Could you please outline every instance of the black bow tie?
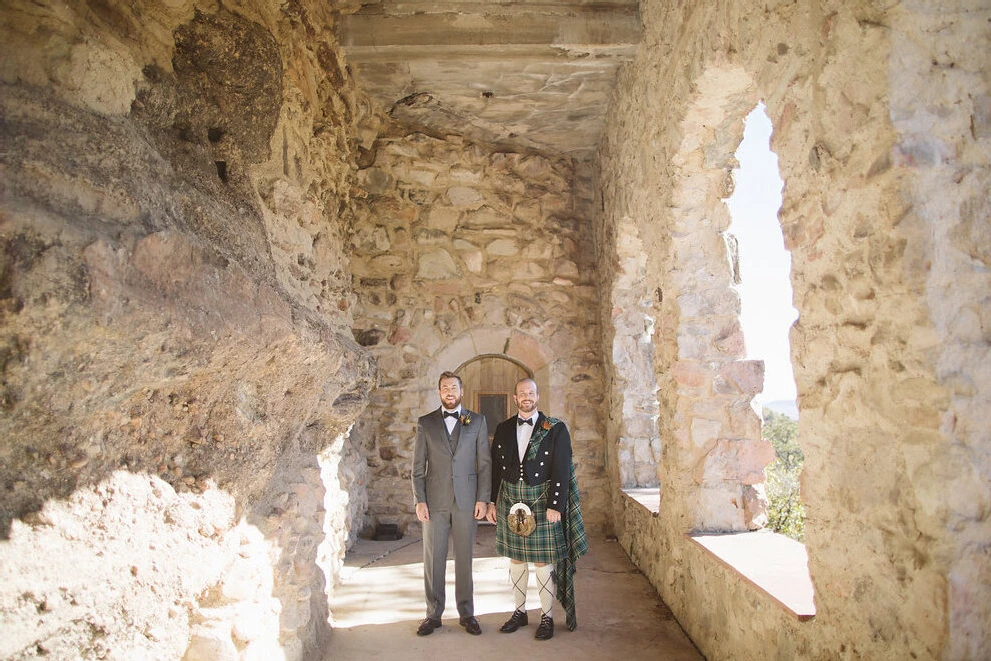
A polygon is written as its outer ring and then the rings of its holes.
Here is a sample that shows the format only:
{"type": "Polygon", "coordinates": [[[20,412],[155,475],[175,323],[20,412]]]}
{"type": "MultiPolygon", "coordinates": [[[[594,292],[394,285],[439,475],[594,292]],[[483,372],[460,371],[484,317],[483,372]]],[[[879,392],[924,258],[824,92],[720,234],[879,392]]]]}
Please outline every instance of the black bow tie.
{"type": "Polygon", "coordinates": [[[532,419],[522,419],[518,418],[518,425],[528,424],[532,426],[534,424],[532,419]]]}
{"type": "Polygon", "coordinates": [[[448,411],[444,411],[443,414],[446,418],[448,416],[452,417],[456,417],[455,418],[459,416],[459,411],[450,412],[448,411]]]}

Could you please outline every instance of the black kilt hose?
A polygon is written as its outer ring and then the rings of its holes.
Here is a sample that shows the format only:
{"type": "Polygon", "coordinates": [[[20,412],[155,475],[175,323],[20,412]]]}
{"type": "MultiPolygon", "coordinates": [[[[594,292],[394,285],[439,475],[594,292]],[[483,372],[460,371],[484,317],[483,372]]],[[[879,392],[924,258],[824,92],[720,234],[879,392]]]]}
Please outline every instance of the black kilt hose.
{"type": "Polygon", "coordinates": [[[496,543],[496,552],[501,555],[519,561],[542,563],[554,563],[562,558],[566,550],[565,538],[561,523],[550,523],[547,519],[547,493],[550,483],[531,486],[522,481],[511,482],[503,481],[497,500],[497,515],[498,519],[496,543]],[[512,532],[506,522],[512,505],[521,502],[529,506],[535,517],[536,527],[530,535],[525,537],[512,532]]]}

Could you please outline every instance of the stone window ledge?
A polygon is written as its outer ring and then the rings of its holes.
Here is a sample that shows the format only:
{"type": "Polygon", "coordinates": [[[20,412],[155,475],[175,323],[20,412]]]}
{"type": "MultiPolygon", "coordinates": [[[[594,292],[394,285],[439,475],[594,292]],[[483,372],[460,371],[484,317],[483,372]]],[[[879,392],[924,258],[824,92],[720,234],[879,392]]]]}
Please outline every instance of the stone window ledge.
{"type": "Polygon", "coordinates": [[[808,559],[805,545],[779,534],[768,531],[717,534],[695,533],[686,536],[722,564],[739,575],[795,616],[800,621],[812,620],[816,613],[813,597],[813,586],[808,569],[808,559]]]}
{"type": "Polygon", "coordinates": [[[660,497],[660,492],[658,487],[648,487],[644,488],[628,488],[622,489],[622,493],[641,505],[656,517],[659,511],[660,497]]]}

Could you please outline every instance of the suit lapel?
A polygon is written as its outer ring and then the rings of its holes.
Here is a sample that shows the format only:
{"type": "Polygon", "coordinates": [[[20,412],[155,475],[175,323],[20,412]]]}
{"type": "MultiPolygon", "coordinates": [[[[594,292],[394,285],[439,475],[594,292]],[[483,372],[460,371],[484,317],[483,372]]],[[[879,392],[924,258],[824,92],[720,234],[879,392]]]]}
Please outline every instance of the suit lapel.
{"type": "Polygon", "coordinates": [[[464,427],[460,422],[462,417],[471,417],[472,413],[462,407],[461,410],[461,415],[456,421],[452,432],[448,434],[447,427],[442,408],[438,408],[434,413],[434,419],[435,433],[439,439],[444,439],[453,456],[460,440],[461,432],[464,427]]]}
{"type": "Polygon", "coordinates": [[[436,439],[442,446],[450,449],[450,434],[448,434],[446,425],[444,419],[442,408],[438,408],[431,416],[432,437],[436,439]]]}
{"type": "MultiPolygon", "coordinates": [[[[449,438],[450,446],[453,454],[455,452],[459,442],[462,428],[462,426],[457,420],[455,424],[449,438]]],[[[446,423],[445,425],[445,431],[446,429],[446,423]]]]}
{"type": "Polygon", "coordinates": [[[460,413],[461,413],[454,427],[451,441],[452,451],[455,451],[461,439],[462,432],[470,425],[470,420],[475,414],[462,406],[460,413]],[[468,424],[463,424],[461,420],[469,420],[468,424]]]}

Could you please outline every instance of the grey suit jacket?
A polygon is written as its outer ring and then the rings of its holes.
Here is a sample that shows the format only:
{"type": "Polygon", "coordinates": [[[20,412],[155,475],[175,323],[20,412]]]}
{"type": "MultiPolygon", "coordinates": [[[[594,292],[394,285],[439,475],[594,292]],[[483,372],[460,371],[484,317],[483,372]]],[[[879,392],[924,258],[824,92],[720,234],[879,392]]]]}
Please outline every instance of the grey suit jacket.
{"type": "Polygon", "coordinates": [[[459,508],[473,511],[475,502],[489,503],[491,484],[491,456],[486,422],[484,416],[462,408],[461,415],[451,435],[455,440],[456,444],[453,450],[443,419],[442,412],[439,408],[418,419],[411,479],[415,503],[424,502],[431,508],[447,509],[456,501],[459,508]]]}

